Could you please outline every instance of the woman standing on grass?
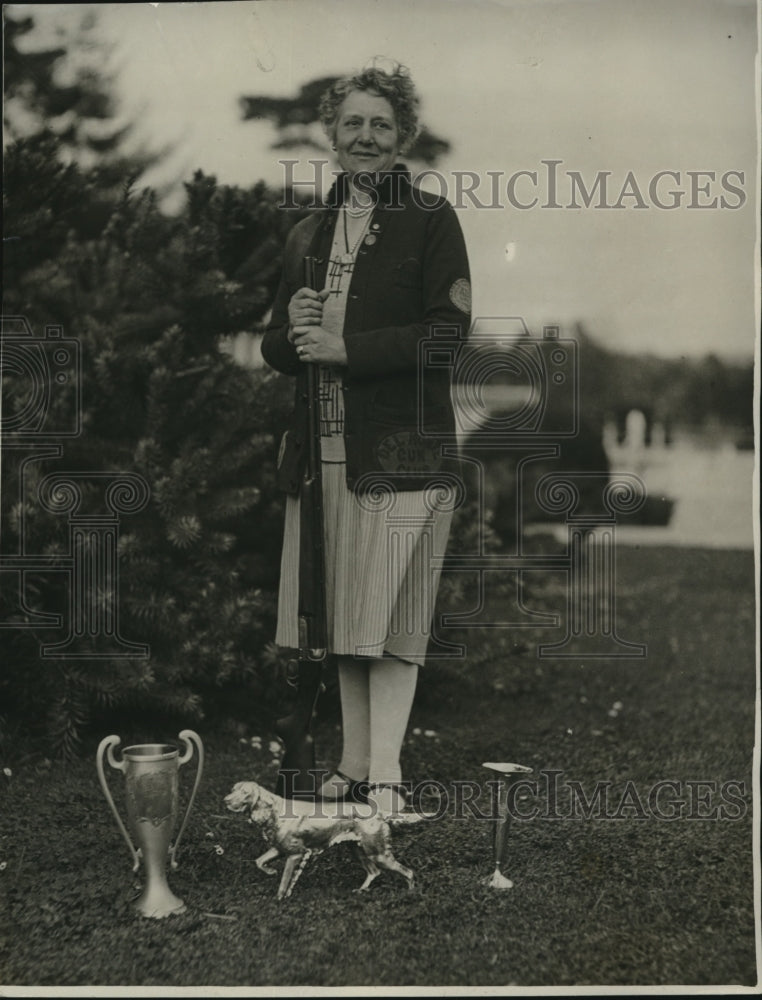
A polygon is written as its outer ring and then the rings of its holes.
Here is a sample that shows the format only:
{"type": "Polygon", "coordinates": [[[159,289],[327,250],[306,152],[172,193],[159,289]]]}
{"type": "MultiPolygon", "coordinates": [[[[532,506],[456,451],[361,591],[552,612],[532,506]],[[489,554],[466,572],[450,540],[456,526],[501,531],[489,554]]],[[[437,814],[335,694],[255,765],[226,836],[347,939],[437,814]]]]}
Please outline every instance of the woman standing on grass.
{"type": "Polygon", "coordinates": [[[281,447],[278,482],[288,492],[276,643],[297,648],[299,484],[305,456],[305,364],[319,363],[328,650],[337,656],[343,724],[343,754],[336,770],[321,786],[323,798],[366,798],[386,814],[404,807],[400,753],[415,693],[418,667],[424,663],[439,575],[430,558],[444,555],[451,521],[457,470],[444,445],[452,446],[455,427],[450,395],[450,368],[425,365],[425,343],[446,327],[449,339],[467,333],[470,317],[469,265],[462,233],[451,204],[416,188],[397,156],[410,147],[418,131],[418,98],[406,69],[397,67],[389,73],[374,67],[335,82],[321,99],[320,116],[342,170],[330,192],[326,208],[295,225],[287,240],[282,278],[261,350],[268,365],[297,379],[294,419],[281,447]],[[316,257],[319,293],[303,286],[303,257],[316,257]]]}

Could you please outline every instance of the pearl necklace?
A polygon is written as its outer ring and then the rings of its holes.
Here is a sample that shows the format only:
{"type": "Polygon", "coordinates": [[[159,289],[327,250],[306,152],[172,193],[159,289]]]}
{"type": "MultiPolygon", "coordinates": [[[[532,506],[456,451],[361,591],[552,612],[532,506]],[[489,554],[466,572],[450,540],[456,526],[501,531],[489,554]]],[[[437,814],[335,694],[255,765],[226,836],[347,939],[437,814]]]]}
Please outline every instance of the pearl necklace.
{"type": "Polygon", "coordinates": [[[341,255],[340,262],[343,265],[351,265],[354,261],[357,249],[367,230],[371,215],[372,203],[368,209],[364,209],[362,213],[356,213],[351,217],[357,217],[366,216],[365,221],[361,229],[358,237],[351,250],[349,246],[347,220],[347,215],[352,215],[345,204],[343,207],[343,225],[344,231],[345,253],[341,255]]]}
{"type": "Polygon", "coordinates": [[[371,212],[374,206],[373,200],[371,200],[366,204],[362,204],[355,207],[350,207],[349,203],[345,202],[343,207],[345,211],[350,217],[357,218],[361,217],[371,212]]]}
{"type": "Polygon", "coordinates": [[[363,216],[372,210],[375,206],[375,198],[366,191],[361,191],[355,188],[350,182],[348,185],[347,196],[343,204],[344,210],[353,218],[358,218],[363,216]]]}

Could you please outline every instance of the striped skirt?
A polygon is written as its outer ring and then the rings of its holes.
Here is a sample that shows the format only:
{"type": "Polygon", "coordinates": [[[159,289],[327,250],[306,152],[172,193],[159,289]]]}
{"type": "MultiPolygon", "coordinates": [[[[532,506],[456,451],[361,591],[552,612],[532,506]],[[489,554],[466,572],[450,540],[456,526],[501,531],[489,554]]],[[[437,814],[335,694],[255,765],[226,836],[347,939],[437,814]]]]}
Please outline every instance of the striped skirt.
{"type": "MultiPolygon", "coordinates": [[[[424,663],[444,555],[452,518],[452,498],[443,497],[440,490],[358,495],[346,487],[344,463],[322,463],[328,650],[335,654],[378,658],[386,654],[420,665],[424,663]]],[[[299,497],[287,498],[281,567],[276,644],[298,649],[299,497]]]]}

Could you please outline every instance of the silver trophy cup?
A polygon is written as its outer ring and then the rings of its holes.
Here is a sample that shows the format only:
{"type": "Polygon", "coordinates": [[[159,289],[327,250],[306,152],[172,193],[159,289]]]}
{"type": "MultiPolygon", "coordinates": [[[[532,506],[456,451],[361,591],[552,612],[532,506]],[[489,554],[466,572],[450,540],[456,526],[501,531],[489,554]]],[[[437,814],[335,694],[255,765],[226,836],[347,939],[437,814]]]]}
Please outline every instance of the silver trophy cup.
{"type": "Polygon", "coordinates": [[[202,743],[197,733],[184,729],[178,736],[185,748],[181,757],[178,748],[169,744],[144,744],[124,748],[121,761],[115,758],[114,751],[121,741],[115,734],[101,740],[96,756],[96,765],[100,784],[133,858],[133,871],[137,871],[142,857],[146,876],[145,889],[135,905],[144,917],[159,918],[185,910],[185,903],[170,890],[166,876],[167,860],[173,869],[177,867],[175,857],[201,778],[204,754],[202,743]],[[186,812],[176,839],[171,843],[178,816],[179,768],[192,758],[194,743],[198,752],[198,763],[195,781],[186,812]],[[128,824],[132,839],[118,812],[108,786],[103,764],[104,754],[112,767],[124,773],[128,824]]]}

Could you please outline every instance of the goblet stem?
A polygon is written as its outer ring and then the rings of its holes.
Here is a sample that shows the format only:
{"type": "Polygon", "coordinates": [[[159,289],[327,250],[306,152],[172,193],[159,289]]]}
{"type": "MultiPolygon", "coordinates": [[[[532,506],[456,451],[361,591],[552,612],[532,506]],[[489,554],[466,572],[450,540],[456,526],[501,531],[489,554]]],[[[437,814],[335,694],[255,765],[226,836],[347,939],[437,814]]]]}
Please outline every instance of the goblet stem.
{"type": "Polygon", "coordinates": [[[494,820],[493,847],[494,870],[492,875],[482,879],[482,884],[495,889],[508,889],[513,887],[513,883],[502,870],[507,860],[507,852],[508,836],[512,817],[510,808],[512,788],[522,775],[530,773],[532,769],[521,765],[509,763],[485,763],[483,766],[499,774],[498,786],[497,815],[494,820]]]}

